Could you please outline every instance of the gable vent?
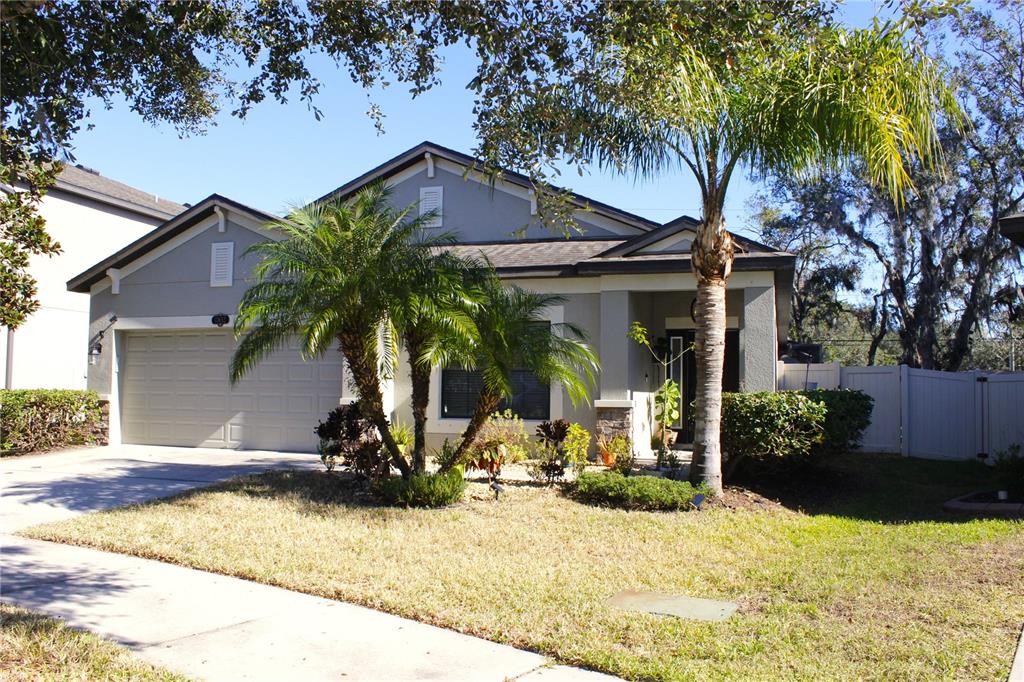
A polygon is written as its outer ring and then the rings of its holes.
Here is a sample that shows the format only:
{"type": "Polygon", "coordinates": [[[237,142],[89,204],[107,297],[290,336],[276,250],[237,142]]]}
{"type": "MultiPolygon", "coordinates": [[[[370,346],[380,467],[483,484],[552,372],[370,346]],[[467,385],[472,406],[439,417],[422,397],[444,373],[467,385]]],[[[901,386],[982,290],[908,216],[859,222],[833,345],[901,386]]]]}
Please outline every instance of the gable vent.
{"type": "Polygon", "coordinates": [[[210,282],[210,287],[222,287],[231,286],[233,281],[233,242],[224,242],[220,243],[213,243],[211,247],[211,259],[210,282]]]}
{"type": "Polygon", "coordinates": [[[423,216],[433,211],[435,214],[432,219],[423,224],[427,227],[442,227],[443,195],[443,186],[435,187],[420,187],[419,215],[423,216]]]}

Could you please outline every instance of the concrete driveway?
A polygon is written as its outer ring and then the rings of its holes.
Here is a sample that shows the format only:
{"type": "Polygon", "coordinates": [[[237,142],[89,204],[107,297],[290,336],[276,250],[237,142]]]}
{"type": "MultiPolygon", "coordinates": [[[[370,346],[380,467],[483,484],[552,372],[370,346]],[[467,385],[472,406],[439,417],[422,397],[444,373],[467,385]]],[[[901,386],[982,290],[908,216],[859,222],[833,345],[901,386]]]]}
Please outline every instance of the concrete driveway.
{"type": "Polygon", "coordinates": [[[9,533],[35,524],[59,520],[82,514],[166,496],[240,475],[282,468],[318,468],[322,467],[316,455],[258,451],[128,445],[121,445],[0,459],[0,531],[9,533]]]}

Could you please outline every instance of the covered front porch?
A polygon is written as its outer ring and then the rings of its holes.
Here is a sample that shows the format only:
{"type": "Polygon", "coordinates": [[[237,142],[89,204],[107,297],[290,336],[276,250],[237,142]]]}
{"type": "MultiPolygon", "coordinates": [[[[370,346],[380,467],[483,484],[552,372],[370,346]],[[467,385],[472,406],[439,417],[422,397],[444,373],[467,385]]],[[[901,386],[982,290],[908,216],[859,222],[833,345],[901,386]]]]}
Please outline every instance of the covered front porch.
{"type": "MultiPolygon", "coordinates": [[[[639,457],[653,457],[652,437],[655,433],[655,394],[667,377],[681,385],[680,419],[675,425],[678,443],[685,447],[693,442],[693,418],[691,405],[695,397],[696,379],[696,359],[693,350],[696,327],[691,311],[696,297],[696,284],[691,286],[669,289],[659,287],[603,290],[600,297],[600,351],[602,366],[599,397],[595,400],[595,430],[597,435],[608,437],[624,432],[629,434],[639,457]],[[670,361],[667,369],[645,348],[627,338],[626,333],[633,322],[639,322],[648,330],[657,353],[670,361]]],[[[776,289],[769,273],[740,273],[730,283],[726,297],[727,325],[723,389],[727,391],[774,390],[778,342],[776,289]]],[[[678,279],[666,276],[667,283],[678,279]]]]}

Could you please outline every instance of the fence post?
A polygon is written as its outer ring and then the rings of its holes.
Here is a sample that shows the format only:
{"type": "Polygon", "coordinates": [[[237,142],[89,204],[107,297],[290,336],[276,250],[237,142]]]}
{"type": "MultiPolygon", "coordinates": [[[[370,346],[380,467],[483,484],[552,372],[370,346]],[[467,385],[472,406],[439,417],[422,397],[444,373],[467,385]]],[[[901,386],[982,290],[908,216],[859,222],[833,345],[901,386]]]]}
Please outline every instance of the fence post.
{"type": "Polygon", "coordinates": [[[905,365],[900,364],[899,369],[900,409],[900,450],[903,457],[910,457],[910,426],[909,422],[910,418],[909,409],[909,368],[905,365]]]}
{"type": "Polygon", "coordinates": [[[974,373],[975,383],[974,399],[975,407],[975,441],[977,458],[983,462],[987,462],[988,454],[988,439],[987,406],[988,377],[975,369],[974,373]]]}

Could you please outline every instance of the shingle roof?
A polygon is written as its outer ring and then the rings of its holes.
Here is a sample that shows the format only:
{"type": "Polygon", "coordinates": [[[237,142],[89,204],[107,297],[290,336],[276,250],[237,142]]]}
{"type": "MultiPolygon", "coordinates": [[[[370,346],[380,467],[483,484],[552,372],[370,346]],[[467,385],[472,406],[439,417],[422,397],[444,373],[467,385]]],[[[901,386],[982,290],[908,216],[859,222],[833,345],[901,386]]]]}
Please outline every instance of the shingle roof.
{"type": "Polygon", "coordinates": [[[169,218],[182,212],[186,207],[178,203],[141,190],[78,166],[69,165],[64,167],[57,181],[57,188],[66,192],[98,200],[159,218],[169,218]]]}
{"type": "Polygon", "coordinates": [[[512,242],[459,244],[448,249],[459,256],[487,258],[498,270],[571,266],[588,259],[615,245],[622,243],[622,239],[581,240],[552,239],[512,242]]]}
{"type": "MultiPolygon", "coordinates": [[[[527,273],[541,275],[577,275],[619,272],[689,272],[691,267],[690,253],[621,253],[619,247],[628,244],[631,240],[617,238],[603,239],[558,239],[462,244],[447,247],[457,255],[487,258],[500,274],[521,276],[527,273]]],[[[736,270],[768,270],[792,268],[795,256],[763,247],[745,240],[739,242],[734,264],[736,270]]]]}

